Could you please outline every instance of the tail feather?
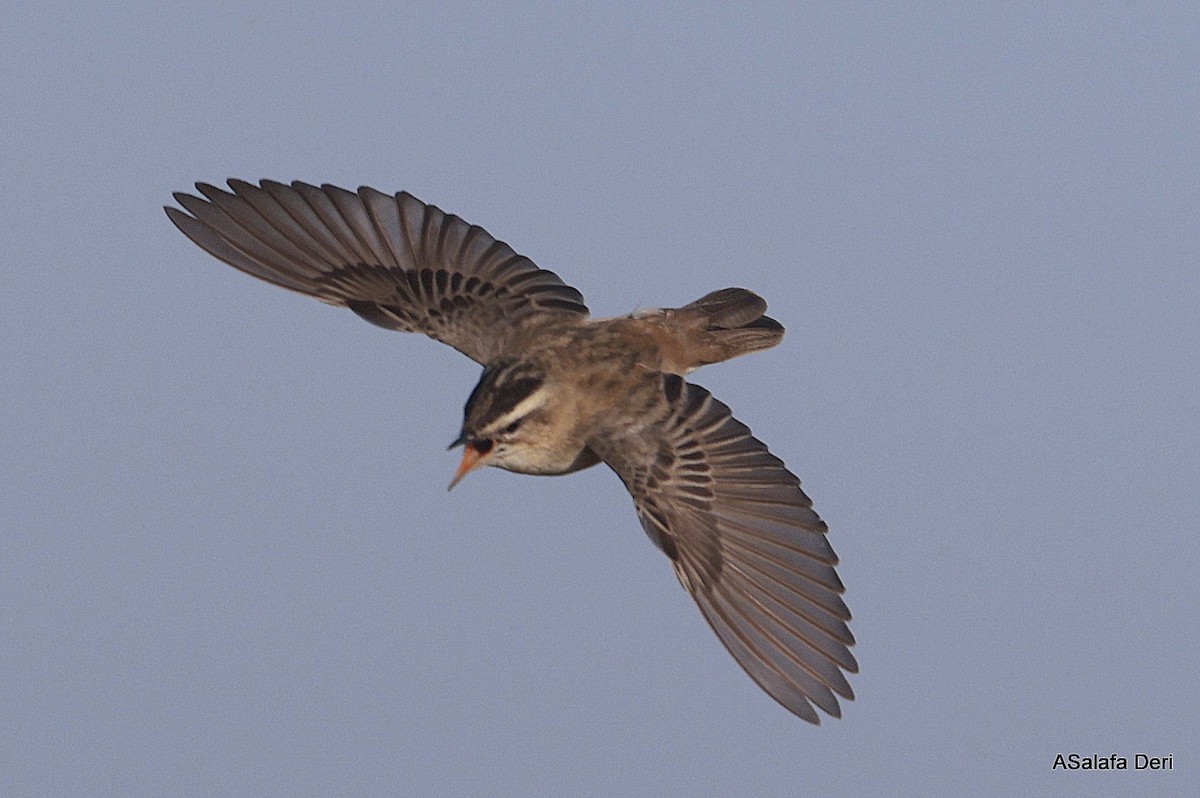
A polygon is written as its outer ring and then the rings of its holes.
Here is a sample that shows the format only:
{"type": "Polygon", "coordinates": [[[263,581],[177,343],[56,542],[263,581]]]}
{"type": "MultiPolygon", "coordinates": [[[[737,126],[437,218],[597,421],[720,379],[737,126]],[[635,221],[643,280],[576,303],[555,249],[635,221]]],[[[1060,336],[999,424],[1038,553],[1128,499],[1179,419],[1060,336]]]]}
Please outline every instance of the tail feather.
{"type": "Polygon", "coordinates": [[[767,302],[757,295],[745,289],[737,288],[726,288],[708,294],[685,306],[682,310],[696,310],[707,316],[712,328],[729,329],[744,326],[763,317],[767,307],[767,302]]]}
{"type": "Polygon", "coordinates": [[[743,288],[726,288],[711,293],[677,310],[665,311],[683,328],[692,331],[684,337],[690,342],[688,357],[689,369],[776,346],[782,339],[785,327],[765,314],[768,303],[756,294],[743,288]]]}

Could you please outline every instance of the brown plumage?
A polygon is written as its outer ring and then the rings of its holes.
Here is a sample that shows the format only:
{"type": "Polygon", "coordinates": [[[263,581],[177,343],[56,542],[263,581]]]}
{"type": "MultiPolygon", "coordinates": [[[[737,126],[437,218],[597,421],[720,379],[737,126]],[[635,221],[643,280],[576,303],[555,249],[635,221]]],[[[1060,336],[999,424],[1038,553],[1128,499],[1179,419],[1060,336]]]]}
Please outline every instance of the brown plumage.
{"type": "Polygon", "coordinates": [[[403,193],[390,196],[365,187],[354,193],[328,185],[228,182],[232,192],[198,183],[199,197],[178,192],[167,214],[183,233],[212,255],[262,280],[350,309],[368,321],[390,329],[423,333],[456,348],[485,367],[464,409],[464,423],[455,444],[464,446],[464,457],[452,485],[481,464],[527,474],[558,475],[605,462],[626,484],[646,534],[671,560],[677,576],[728,650],[758,684],[791,712],[816,724],[816,707],[839,717],[838,697],[853,698],[844,672],[856,672],[847,610],[825,528],[793,473],[705,390],[681,379],[693,369],[778,344],[785,330],[766,314],[766,301],[741,287],[718,290],[680,308],[644,310],[621,318],[591,320],[580,293],[479,228],[403,193]]]}

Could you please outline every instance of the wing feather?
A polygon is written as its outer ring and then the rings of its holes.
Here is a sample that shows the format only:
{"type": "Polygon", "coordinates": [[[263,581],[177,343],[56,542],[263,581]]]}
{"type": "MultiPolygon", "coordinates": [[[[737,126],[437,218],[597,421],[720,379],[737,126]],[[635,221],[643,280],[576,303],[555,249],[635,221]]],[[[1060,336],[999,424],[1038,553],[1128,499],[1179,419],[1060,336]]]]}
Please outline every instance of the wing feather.
{"type": "Polygon", "coordinates": [[[588,314],[582,296],[554,273],[544,270],[483,230],[405,193],[388,195],[365,186],[356,193],[334,186],[264,181],[259,185],[231,179],[228,190],[201,183],[196,186],[200,196],[175,193],[180,208],[166,207],[167,216],[191,240],[217,258],[257,278],[349,309],[371,322],[390,329],[423,333],[452,346],[485,365],[499,359],[522,335],[557,320],[581,320],[588,314]]]}
{"type": "Polygon", "coordinates": [[[846,676],[859,668],[849,648],[855,642],[847,624],[851,616],[841,596],[845,589],[835,570],[837,559],[826,537],[827,527],[813,509],[798,480],[726,407],[705,390],[673,375],[663,375],[662,419],[624,435],[618,433],[590,444],[626,483],[646,532],[673,561],[676,571],[721,641],[748,674],[771,696],[798,716],[815,723],[820,721],[814,706],[835,718],[841,714],[838,698],[854,698],[846,676]]]}

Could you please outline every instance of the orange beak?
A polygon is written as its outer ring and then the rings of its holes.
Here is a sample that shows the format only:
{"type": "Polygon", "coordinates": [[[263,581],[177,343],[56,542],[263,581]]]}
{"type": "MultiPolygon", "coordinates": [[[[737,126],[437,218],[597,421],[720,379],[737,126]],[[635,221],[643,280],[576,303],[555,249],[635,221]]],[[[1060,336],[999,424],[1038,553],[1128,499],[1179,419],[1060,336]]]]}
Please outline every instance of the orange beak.
{"type": "Polygon", "coordinates": [[[467,443],[464,449],[463,457],[457,470],[447,489],[448,491],[453,489],[467,474],[481,465],[486,455],[490,450],[490,445],[486,450],[482,450],[473,443],[467,443]]]}

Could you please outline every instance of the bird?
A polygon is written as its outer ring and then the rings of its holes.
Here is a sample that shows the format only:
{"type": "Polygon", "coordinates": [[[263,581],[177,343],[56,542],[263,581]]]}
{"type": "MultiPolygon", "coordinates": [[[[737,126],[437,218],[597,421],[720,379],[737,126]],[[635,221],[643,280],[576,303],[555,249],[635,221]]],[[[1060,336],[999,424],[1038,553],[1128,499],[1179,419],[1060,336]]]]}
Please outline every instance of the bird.
{"type": "Polygon", "coordinates": [[[213,257],[253,277],[349,310],[378,327],[422,334],[453,347],[484,367],[465,404],[461,429],[450,448],[464,447],[450,487],[484,465],[529,475],[564,475],[604,462],[630,492],[641,525],[732,657],[765,692],[793,714],[816,725],[824,714],[841,718],[840,701],[855,697],[845,675],[858,673],[844,592],[827,529],[795,475],[712,393],[684,378],[699,367],[773,347],[783,339],[784,327],[766,314],[764,299],[743,287],[717,290],[679,308],[644,309],[619,317],[592,319],[581,293],[482,229],[404,192],[388,194],[364,186],[356,192],[334,186],[229,179],[227,189],[197,182],[197,195],[177,191],[165,214],[183,234],[213,257]]]}

